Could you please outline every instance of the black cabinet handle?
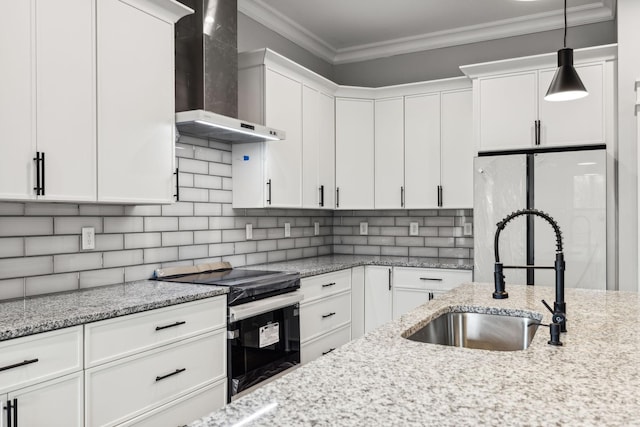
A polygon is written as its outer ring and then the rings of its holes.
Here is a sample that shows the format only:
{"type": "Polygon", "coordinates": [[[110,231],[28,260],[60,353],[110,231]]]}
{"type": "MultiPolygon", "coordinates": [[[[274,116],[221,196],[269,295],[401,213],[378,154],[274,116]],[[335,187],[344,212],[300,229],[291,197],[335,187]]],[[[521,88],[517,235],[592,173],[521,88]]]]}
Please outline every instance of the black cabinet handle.
{"type": "Polygon", "coordinates": [[[0,371],[10,370],[11,369],[19,367],[38,362],[40,360],[37,358],[35,359],[25,360],[25,361],[10,365],[2,367],[0,367],[0,371]]]}
{"type": "Polygon", "coordinates": [[[36,186],[33,188],[36,193],[36,195],[40,195],[41,193],[40,180],[41,180],[40,167],[40,152],[36,152],[36,157],[34,158],[33,159],[35,163],[36,169],[36,186]]]}
{"type": "Polygon", "coordinates": [[[12,402],[8,400],[7,399],[6,405],[3,409],[6,411],[7,411],[6,417],[7,423],[7,427],[11,427],[12,421],[12,402]]]}
{"type": "Polygon", "coordinates": [[[438,207],[442,207],[443,205],[443,189],[441,185],[439,185],[438,184],[437,189],[438,207]]]}
{"type": "Polygon", "coordinates": [[[388,272],[388,286],[390,292],[392,288],[392,269],[389,269],[388,272]]]}
{"type": "Polygon", "coordinates": [[[324,352],[322,352],[322,356],[323,356],[332,352],[337,348],[330,348],[328,351],[324,352]]]}
{"type": "Polygon", "coordinates": [[[163,326],[158,326],[154,329],[157,331],[158,331],[186,324],[186,321],[179,321],[172,324],[163,326]]]}
{"type": "Polygon", "coordinates": [[[177,202],[178,201],[180,200],[179,194],[180,190],[179,185],[179,168],[176,168],[174,174],[176,177],[176,192],[174,195],[174,196],[177,202]]]}
{"type": "Polygon", "coordinates": [[[320,207],[324,207],[324,185],[322,185],[319,187],[320,195],[320,200],[319,205],[320,207]]]}
{"type": "Polygon", "coordinates": [[[18,420],[17,413],[18,403],[17,398],[13,398],[13,402],[7,400],[7,405],[3,408],[8,412],[6,417],[7,421],[7,427],[18,427],[18,420]]]}
{"type": "Polygon", "coordinates": [[[405,187],[401,186],[401,207],[404,207],[405,202],[404,201],[404,188],[405,187]]]}
{"type": "Polygon", "coordinates": [[[323,320],[324,318],[328,318],[333,316],[337,313],[334,312],[331,312],[331,313],[324,315],[322,315],[323,320]]]}
{"type": "Polygon", "coordinates": [[[429,292],[428,295],[429,302],[430,301],[434,299],[434,294],[433,292],[429,292]]]}
{"type": "MultiPolygon", "coordinates": [[[[45,195],[45,190],[46,186],[45,181],[45,154],[43,151],[41,154],[41,165],[42,163],[41,177],[42,181],[41,182],[41,195],[45,195]]],[[[16,425],[17,427],[17,422],[16,425]]]]}
{"type": "Polygon", "coordinates": [[[163,380],[170,377],[181,373],[187,370],[185,369],[187,368],[180,368],[182,369],[177,369],[173,372],[162,376],[157,376],[156,378],[156,382],[159,381],[163,380]]]}
{"type": "Polygon", "coordinates": [[[535,120],[534,124],[535,132],[535,140],[534,142],[536,146],[539,145],[540,145],[541,135],[541,130],[540,125],[541,121],[539,120],[535,120]]]}
{"type": "Polygon", "coordinates": [[[322,287],[323,288],[333,286],[337,284],[334,282],[330,282],[332,283],[323,284],[322,287]]]}
{"type": "Polygon", "coordinates": [[[266,201],[268,205],[271,205],[271,188],[272,186],[271,179],[268,179],[267,183],[268,191],[267,195],[267,199],[266,201]]]}
{"type": "Polygon", "coordinates": [[[424,277],[420,277],[420,280],[429,281],[443,281],[443,279],[441,278],[434,278],[424,277]]]}
{"type": "Polygon", "coordinates": [[[340,207],[339,206],[339,200],[340,202],[339,193],[339,187],[337,187],[336,190],[336,208],[340,207]]]}

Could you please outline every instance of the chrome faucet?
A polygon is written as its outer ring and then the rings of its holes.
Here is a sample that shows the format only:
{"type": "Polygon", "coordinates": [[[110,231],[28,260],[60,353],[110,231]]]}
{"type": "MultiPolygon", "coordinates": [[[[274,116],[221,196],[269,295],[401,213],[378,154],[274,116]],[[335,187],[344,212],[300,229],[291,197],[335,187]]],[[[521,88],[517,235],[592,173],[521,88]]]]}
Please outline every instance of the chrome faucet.
{"type": "Polygon", "coordinates": [[[495,290],[493,293],[493,299],[503,299],[508,298],[508,294],[505,289],[505,277],[502,270],[506,268],[513,269],[527,269],[531,268],[540,269],[555,269],[555,301],[552,309],[543,301],[544,305],[552,312],[552,322],[559,324],[562,332],[566,332],[566,304],[564,300],[564,278],[565,264],[562,245],[562,237],[560,229],[556,221],[549,215],[541,211],[534,209],[524,209],[512,213],[496,224],[497,228],[494,240],[495,262],[494,274],[495,290]],[[510,221],[517,217],[523,215],[536,215],[546,220],[552,227],[555,233],[556,239],[556,259],[553,267],[528,265],[522,266],[503,266],[499,258],[499,237],[501,232],[510,221]]]}

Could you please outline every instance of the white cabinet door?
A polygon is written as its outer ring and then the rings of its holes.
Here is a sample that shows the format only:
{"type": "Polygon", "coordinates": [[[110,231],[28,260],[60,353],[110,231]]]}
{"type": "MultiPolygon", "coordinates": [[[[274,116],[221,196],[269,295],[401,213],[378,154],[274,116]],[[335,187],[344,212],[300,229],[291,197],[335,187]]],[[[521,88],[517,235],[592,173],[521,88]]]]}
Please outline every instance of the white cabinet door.
{"type": "Polygon", "coordinates": [[[430,300],[433,293],[426,290],[406,288],[401,288],[395,287],[393,290],[393,320],[397,319],[402,315],[430,300]]]}
{"type": "Polygon", "coordinates": [[[53,201],[96,201],[96,155],[95,72],[94,3],[83,0],[65,0],[57,1],[37,0],[35,4],[36,30],[37,146],[37,151],[45,154],[45,193],[42,199],[53,201]]]}
{"type": "Polygon", "coordinates": [[[392,276],[391,278],[392,267],[365,266],[365,333],[366,333],[386,323],[392,319],[392,276]]]}
{"type": "Polygon", "coordinates": [[[405,97],[405,174],[406,190],[405,197],[406,201],[405,206],[410,209],[438,208],[438,187],[440,179],[440,93],[405,97]]]}
{"type": "MultiPolygon", "coordinates": [[[[72,374],[9,393],[7,397],[10,402],[17,402],[17,415],[20,427],[39,427],[43,426],[62,427],[83,427],[84,411],[83,372],[72,374]]],[[[4,418],[6,413],[2,410],[4,418]]]]}
{"type": "Polygon", "coordinates": [[[535,138],[535,122],[537,118],[537,70],[527,72],[480,78],[478,82],[479,108],[478,114],[479,150],[506,149],[532,146],[535,138]]]}
{"type": "Polygon", "coordinates": [[[334,97],[320,92],[320,98],[319,119],[320,127],[318,131],[319,137],[319,151],[318,155],[319,169],[319,175],[318,182],[322,189],[321,194],[322,203],[320,208],[335,209],[335,104],[334,97]]]}
{"type": "Polygon", "coordinates": [[[442,207],[449,208],[473,208],[473,167],[474,147],[472,133],[472,93],[469,89],[464,91],[442,93],[441,100],[441,165],[442,207]]]}
{"type": "Polygon", "coordinates": [[[266,89],[265,104],[265,125],[273,128],[285,130],[286,134],[286,139],[282,141],[272,141],[266,142],[266,176],[268,184],[266,207],[302,207],[302,83],[267,68],[265,78],[266,89]]]}
{"type": "Polygon", "coordinates": [[[34,66],[35,56],[32,47],[32,31],[35,24],[31,12],[31,2],[23,0],[4,0],[0,6],[0,51],[3,57],[0,84],[0,162],[0,198],[20,200],[35,198],[34,186],[35,182],[35,169],[33,160],[36,151],[35,128],[35,94],[32,70],[34,66]]]}
{"type": "Polygon", "coordinates": [[[342,98],[336,98],[336,209],[372,209],[374,204],[374,100],[342,98]]]}
{"type": "Polygon", "coordinates": [[[561,102],[548,102],[543,99],[554,75],[556,69],[542,70],[539,74],[539,115],[541,131],[540,144],[548,146],[561,145],[576,145],[605,143],[605,76],[604,63],[584,65],[576,65],[575,68],[588,91],[589,96],[577,100],[561,102]]]}
{"type": "Polygon", "coordinates": [[[384,99],[375,101],[375,205],[375,209],[396,209],[404,207],[404,118],[403,97],[384,99]]]}
{"type": "Polygon", "coordinates": [[[173,25],[137,8],[118,0],[101,0],[97,2],[97,49],[98,145],[98,200],[103,202],[142,203],[167,203],[173,201],[174,187],[173,182],[174,142],[174,36],[173,25]]]}
{"type": "Polygon", "coordinates": [[[364,323],[365,311],[365,268],[361,265],[360,267],[351,268],[351,287],[352,293],[351,322],[351,334],[353,340],[364,335],[365,327],[364,323]]]}

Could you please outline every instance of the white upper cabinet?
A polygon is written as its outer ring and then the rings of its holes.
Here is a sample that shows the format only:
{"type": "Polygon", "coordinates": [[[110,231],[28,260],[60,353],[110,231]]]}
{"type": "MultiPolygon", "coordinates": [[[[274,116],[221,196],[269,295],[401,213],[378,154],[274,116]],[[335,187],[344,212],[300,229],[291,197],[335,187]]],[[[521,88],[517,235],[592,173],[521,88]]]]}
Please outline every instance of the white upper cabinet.
{"type": "Polygon", "coordinates": [[[0,147],[0,199],[80,202],[166,203],[172,201],[174,119],[173,22],[191,10],[172,0],[151,3],[141,0],[62,0],[54,2],[43,0],[20,1],[9,0],[0,5],[0,44],[5,59],[0,86],[0,132],[4,135],[0,147]]]}
{"type": "Polygon", "coordinates": [[[556,70],[556,53],[464,66],[460,68],[473,79],[474,93],[474,122],[476,146],[478,151],[529,148],[537,146],[557,146],[612,143],[614,138],[615,96],[615,61],[617,53],[615,44],[575,50],[575,68],[589,93],[587,97],[573,101],[553,102],[545,101],[544,97],[556,70]]]}
{"type": "Polygon", "coordinates": [[[370,99],[336,98],[336,209],[372,209],[374,205],[374,101],[370,99]]]}
{"type": "Polygon", "coordinates": [[[403,97],[375,100],[375,209],[398,209],[404,207],[405,192],[404,183],[404,107],[403,97]]]}
{"type": "Polygon", "coordinates": [[[333,83],[269,50],[265,49],[239,55],[239,87],[238,100],[240,118],[284,131],[286,135],[285,140],[254,143],[237,143],[232,146],[233,190],[233,208],[270,207],[293,208],[321,208],[321,200],[328,209],[333,207],[332,201],[327,198],[327,192],[333,192],[333,83]],[[320,188],[324,189],[324,201],[321,196],[320,188]]]}

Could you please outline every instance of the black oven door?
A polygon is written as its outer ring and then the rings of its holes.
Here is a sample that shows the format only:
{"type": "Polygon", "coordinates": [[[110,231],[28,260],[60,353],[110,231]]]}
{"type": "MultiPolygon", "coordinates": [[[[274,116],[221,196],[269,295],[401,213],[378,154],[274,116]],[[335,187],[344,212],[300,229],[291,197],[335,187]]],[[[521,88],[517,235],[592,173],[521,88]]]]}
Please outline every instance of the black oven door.
{"type": "Polygon", "coordinates": [[[228,342],[229,360],[228,364],[229,394],[228,402],[237,394],[300,363],[300,344],[299,301],[301,297],[297,291],[289,294],[282,295],[229,308],[230,312],[230,322],[228,326],[228,342]]]}

